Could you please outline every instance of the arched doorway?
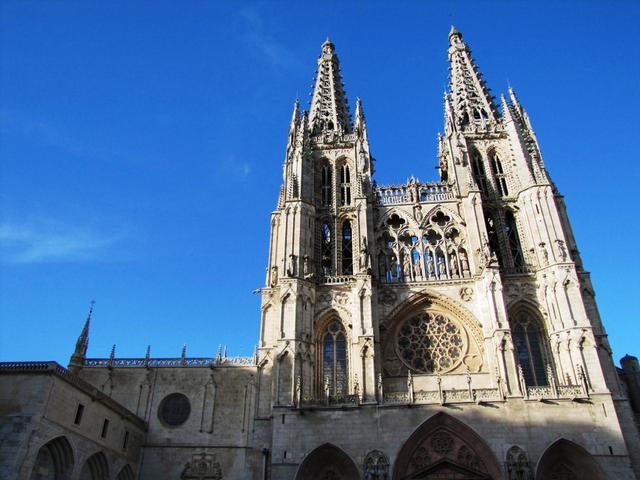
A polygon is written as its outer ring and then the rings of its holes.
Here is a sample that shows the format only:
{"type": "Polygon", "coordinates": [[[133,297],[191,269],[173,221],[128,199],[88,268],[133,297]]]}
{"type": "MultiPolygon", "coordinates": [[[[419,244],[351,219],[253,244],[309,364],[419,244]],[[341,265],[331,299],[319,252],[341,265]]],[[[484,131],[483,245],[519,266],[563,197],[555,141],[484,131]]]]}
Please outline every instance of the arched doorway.
{"type": "Polygon", "coordinates": [[[109,480],[109,471],[107,459],[102,452],[96,452],[87,459],[80,473],[80,480],[109,480]]]}
{"type": "Polygon", "coordinates": [[[560,439],[550,446],[541,457],[538,463],[536,474],[536,480],[607,480],[601,468],[594,458],[582,447],[570,441],[564,439],[560,439]]]}
{"type": "Polygon", "coordinates": [[[135,476],[133,471],[131,467],[129,465],[125,465],[120,471],[117,476],[115,480],[134,480],[135,476]]]}
{"type": "Polygon", "coordinates": [[[296,476],[296,480],[357,480],[361,477],[356,466],[349,456],[341,449],[331,444],[327,443],[317,448],[308,454],[300,466],[296,476]]]}
{"type": "Polygon", "coordinates": [[[50,441],[41,447],[38,454],[29,480],[69,480],[74,464],[74,458],[71,446],[66,437],[62,436],[50,441]]]}
{"type": "Polygon", "coordinates": [[[410,436],[401,449],[396,461],[393,476],[394,480],[411,480],[415,479],[434,480],[502,480],[501,469],[493,454],[481,437],[466,425],[447,414],[440,412],[426,421],[410,436]]]}

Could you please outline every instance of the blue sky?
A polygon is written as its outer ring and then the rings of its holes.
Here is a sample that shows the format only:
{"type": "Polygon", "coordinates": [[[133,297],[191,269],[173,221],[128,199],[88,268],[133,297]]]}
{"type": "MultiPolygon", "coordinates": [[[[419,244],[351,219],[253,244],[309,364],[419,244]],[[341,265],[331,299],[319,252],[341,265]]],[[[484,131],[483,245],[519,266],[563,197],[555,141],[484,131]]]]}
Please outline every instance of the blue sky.
{"type": "Polygon", "coordinates": [[[447,35],[452,22],[461,30],[495,95],[512,85],[530,114],[548,168],[565,198],[586,268],[592,272],[599,307],[617,358],[638,351],[637,304],[639,259],[637,210],[640,61],[639,2],[299,2],[174,2],[4,1],[0,6],[0,360],[52,359],[66,364],[92,299],[97,300],[88,355],[106,357],[115,342],[118,356],[143,356],[148,343],[154,356],[178,356],[184,342],[190,356],[213,356],[218,344],[227,344],[230,354],[250,354],[258,336],[259,296],[251,292],[263,285],[267,255],[269,214],[275,206],[292,104],[297,95],[306,105],[321,44],[328,34],[336,45],[352,110],[357,95],[363,99],[379,184],[402,181],[412,174],[424,180],[436,179],[436,133],[442,129],[442,93],[447,83],[447,35]]]}

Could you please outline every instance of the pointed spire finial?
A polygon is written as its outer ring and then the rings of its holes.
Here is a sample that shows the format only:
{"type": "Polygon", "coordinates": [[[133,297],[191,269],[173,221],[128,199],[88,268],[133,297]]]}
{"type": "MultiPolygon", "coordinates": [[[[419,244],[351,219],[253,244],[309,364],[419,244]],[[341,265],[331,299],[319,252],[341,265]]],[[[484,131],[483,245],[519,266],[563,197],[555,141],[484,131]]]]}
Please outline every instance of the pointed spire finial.
{"type": "Polygon", "coordinates": [[[348,105],[340,72],[340,65],[333,43],[327,38],[322,47],[322,53],[319,58],[310,108],[310,119],[313,135],[324,133],[342,134],[351,132],[351,122],[348,105]]]}
{"type": "Polygon", "coordinates": [[[116,344],[113,344],[110,354],[109,359],[108,365],[111,367],[114,365],[115,356],[116,352],[116,344]]]}
{"type": "Polygon", "coordinates": [[[90,308],[81,333],[77,339],[75,349],[71,357],[69,366],[78,369],[82,367],[86,358],[87,348],[88,350],[90,325],[95,302],[93,299],[90,303],[90,308]]]}
{"type": "Polygon", "coordinates": [[[462,36],[459,30],[453,25],[452,24],[449,34],[449,38],[451,38],[453,36],[457,36],[462,37],[462,36]]]}

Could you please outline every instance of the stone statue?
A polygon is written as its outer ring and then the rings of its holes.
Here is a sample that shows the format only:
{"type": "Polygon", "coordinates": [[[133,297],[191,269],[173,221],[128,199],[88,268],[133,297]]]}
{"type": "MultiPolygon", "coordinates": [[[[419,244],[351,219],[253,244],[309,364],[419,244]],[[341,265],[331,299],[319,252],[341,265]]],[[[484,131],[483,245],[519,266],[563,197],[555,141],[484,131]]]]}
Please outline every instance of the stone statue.
{"type": "Polygon", "coordinates": [[[405,254],[403,256],[403,276],[405,280],[410,278],[411,267],[410,262],[409,255],[405,254]]]}
{"type": "Polygon", "coordinates": [[[270,285],[271,287],[275,287],[277,285],[278,279],[278,267],[274,265],[274,266],[271,267],[271,278],[270,285]]]}
{"type": "Polygon", "coordinates": [[[465,251],[461,251],[460,254],[460,261],[463,275],[469,273],[469,265],[467,256],[465,251]]]}
{"type": "Polygon", "coordinates": [[[433,276],[435,272],[434,269],[434,263],[433,258],[431,254],[428,254],[427,264],[428,270],[428,274],[429,276],[433,276]]]}
{"type": "Polygon", "coordinates": [[[362,238],[359,263],[360,268],[360,272],[365,273],[370,273],[370,256],[368,250],[367,244],[366,237],[363,236],[362,238]]]}
{"type": "Polygon", "coordinates": [[[452,276],[456,276],[457,278],[459,271],[458,272],[458,267],[457,260],[455,254],[452,253],[449,258],[449,260],[452,276]]]}
{"type": "Polygon", "coordinates": [[[286,272],[288,277],[294,277],[296,272],[295,273],[295,269],[296,255],[292,254],[290,254],[288,258],[287,267],[286,272]]]}
{"type": "Polygon", "coordinates": [[[440,257],[438,260],[438,266],[439,274],[441,277],[446,275],[446,265],[443,257],[440,257]]]}

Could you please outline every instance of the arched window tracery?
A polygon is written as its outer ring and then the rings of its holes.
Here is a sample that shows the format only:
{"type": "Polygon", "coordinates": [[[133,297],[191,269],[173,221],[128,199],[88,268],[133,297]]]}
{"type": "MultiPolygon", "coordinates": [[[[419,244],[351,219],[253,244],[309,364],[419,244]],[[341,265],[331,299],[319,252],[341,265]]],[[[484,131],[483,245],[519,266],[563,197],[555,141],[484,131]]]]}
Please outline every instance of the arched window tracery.
{"type": "Polygon", "coordinates": [[[321,206],[330,206],[332,202],[332,166],[326,162],[321,168],[321,206]]]}
{"type": "Polygon", "coordinates": [[[479,151],[473,149],[471,156],[471,163],[472,173],[475,181],[483,194],[487,194],[488,192],[487,181],[482,156],[479,151]]]}
{"type": "Polygon", "coordinates": [[[492,151],[489,156],[490,160],[490,165],[493,177],[498,190],[499,196],[508,196],[508,186],[507,188],[506,178],[502,163],[496,151],[492,151]]]}
{"type": "Polygon", "coordinates": [[[349,275],[353,274],[353,248],[352,233],[351,222],[348,220],[343,223],[342,232],[342,275],[349,275]]]}
{"type": "Polygon", "coordinates": [[[349,205],[351,204],[351,181],[350,168],[348,164],[343,164],[340,168],[340,181],[341,203],[342,206],[349,205]]]}
{"type": "Polygon", "coordinates": [[[527,386],[543,386],[548,385],[548,381],[546,369],[547,348],[543,330],[539,322],[535,317],[525,310],[522,310],[515,313],[511,321],[512,336],[516,355],[524,377],[525,382],[527,386]]]}
{"type": "Polygon", "coordinates": [[[421,228],[406,227],[406,221],[397,214],[392,214],[383,226],[383,233],[378,239],[378,259],[379,279],[384,282],[405,282],[443,280],[470,276],[469,261],[465,247],[464,229],[448,214],[438,209],[421,228]]]}
{"type": "Polygon", "coordinates": [[[321,386],[324,392],[332,396],[348,395],[348,365],[347,342],[346,333],[342,324],[338,319],[332,319],[324,330],[320,338],[320,346],[319,350],[322,356],[320,364],[321,368],[320,377],[321,386]]]}
{"type": "Polygon", "coordinates": [[[324,276],[332,275],[333,271],[333,257],[332,234],[331,227],[328,222],[324,222],[321,227],[321,271],[324,276]]]}
{"type": "Polygon", "coordinates": [[[505,213],[505,228],[513,261],[515,267],[521,267],[525,264],[523,255],[515,217],[511,210],[507,210],[505,213]]]}

